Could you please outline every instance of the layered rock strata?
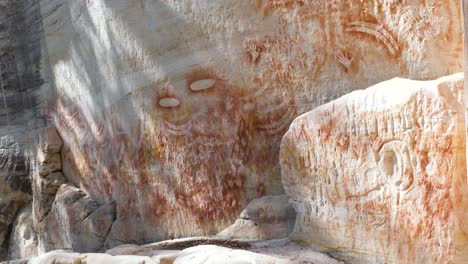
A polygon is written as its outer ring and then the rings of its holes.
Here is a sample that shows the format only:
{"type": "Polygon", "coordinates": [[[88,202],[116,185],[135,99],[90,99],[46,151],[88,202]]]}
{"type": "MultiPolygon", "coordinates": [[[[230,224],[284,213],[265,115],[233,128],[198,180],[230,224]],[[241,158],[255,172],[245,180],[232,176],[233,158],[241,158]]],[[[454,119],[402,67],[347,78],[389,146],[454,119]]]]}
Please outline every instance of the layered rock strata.
{"type": "Polygon", "coordinates": [[[22,150],[18,142],[16,142],[14,138],[9,136],[0,137],[0,259],[6,257],[8,246],[8,240],[12,225],[21,209],[29,203],[32,199],[31,191],[30,170],[29,162],[22,150]]]}
{"type": "Polygon", "coordinates": [[[351,93],[337,100],[319,107],[297,118],[283,139],[280,155],[283,182],[286,192],[294,201],[297,217],[292,239],[317,245],[352,263],[450,263],[468,253],[458,250],[468,243],[468,223],[461,217],[467,208],[465,201],[467,196],[463,93],[463,74],[458,74],[432,81],[414,81],[396,78],[364,90],[351,93]]]}

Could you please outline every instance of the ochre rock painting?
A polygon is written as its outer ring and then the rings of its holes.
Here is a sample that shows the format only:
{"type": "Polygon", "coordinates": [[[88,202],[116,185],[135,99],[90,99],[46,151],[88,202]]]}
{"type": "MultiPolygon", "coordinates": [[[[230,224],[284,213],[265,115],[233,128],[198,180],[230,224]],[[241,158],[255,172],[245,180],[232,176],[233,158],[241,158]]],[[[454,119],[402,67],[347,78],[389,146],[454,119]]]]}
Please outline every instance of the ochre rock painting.
{"type": "MultiPolygon", "coordinates": [[[[391,77],[396,75],[407,76],[413,79],[428,79],[458,71],[462,67],[461,54],[462,49],[460,15],[460,3],[456,1],[407,1],[377,0],[369,1],[351,0],[339,1],[335,0],[321,1],[287,0],[257,0],[257,9],[265,17],[275,17],[278,22],[277,29],[273,36],[266,36],[256,43],[249,39],[245,44],[250,62],[257,63],[266,56],[272,67],[282,80],[305,82],[308,78],[318,80],[322,76],[338,77],[350,82],[351,88],[376,79],[382,80],[386,73],[391,77]],[[431,53],[436,50],[441,53],[436,56],[431,53]],[[338,71],[337,75],[330,71],[338,71]]],[[[325,85],[322,78],[321,85],[325,85]]]]}
{"type": "Polygon", "coordinates": [[[466,190],[459,186],[466,186],[465,142],[463,108],[463,73],[432,81],[413,81],[395,78],[362,91],[357,91],[313,110],[295,120],[283,140],[280,155],[283,182],[287,193],[293,199],[297,215],[296,226],[291,238],[318,245],[331,251],[354,252],[359,260],[354,259],[353,263],[451,263],[457,254],[467,254],[463,252],[455,253],[456,248],[466,244],[468,232],[466,221],[460,217],[466,208],[466,190]]]}
{"type": "Polygon", "coordinates": [[[191,0],[171,1],[106,1],[78,2],[55,0],[41,3],[42,10],[50,10],[44,22],[49,59],[58,96],[49,103],[50,121],[57,127],[64,142],[62,153],[64,175],[92,197],[102,202],[117,201],[117,219],[109,236],[109,241],[152,241],[156,239],[217,233],[231,224],[251,199],[269,194],[283,194],[278,158],[281,138],[294,118],[318,105],[356,89],[360,89],[395,76],[402,76],[418,79],[435,78],[462,70],[462,45],[459,1],[333,1],[269,1],[210,1],[195,3],[191,0]],[[57,14],[71,13],[72,19],[57,14]]]}
{"type": "Polygon", "coordinates": [[[184,91],[178,90],[168,81],[158,82],[146,88],[145,96],[151,110],[146,119],[140,122],[130,131],[125,131],[119,117],[110,113],[102,113],[102,119],[97,127],[90,126],[84,115],[77,110],[70,112],[61,100],[57,106],[57,123],[63,137],[67,139],[62,156],[66,173],[83,185],[85,189],[104,200],[113,199],[118,200],[118,214],[121,219],[140,219],[150,226],[158,226],[161,237],[172,237],[190,233],[197,235],[216,232],[230,223],[252,198],[261,196],[279,187],[269,185],[275,172],[279,148],[278,143],[293,118],[297,115],[293,101],[287,98],[270,96],[268,105],[260,109],[254,98],[265,92],[273,91],[274,87],[266,87],[264,91],[255,94],[249,93],[238,87],[229,87],[229,83],[217,76],[213,70],[204,71],[197,69],[182,80],[184,91]]]}

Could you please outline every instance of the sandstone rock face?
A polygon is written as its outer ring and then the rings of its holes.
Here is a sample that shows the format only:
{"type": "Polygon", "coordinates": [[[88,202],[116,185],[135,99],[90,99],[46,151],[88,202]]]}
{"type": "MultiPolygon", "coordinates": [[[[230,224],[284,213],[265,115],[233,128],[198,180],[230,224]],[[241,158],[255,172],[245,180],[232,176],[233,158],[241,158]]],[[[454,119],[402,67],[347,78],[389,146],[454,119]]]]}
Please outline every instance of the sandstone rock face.
{"type": "Polygon", "coordinates": [[[39,242],[40,252],[45,252],[57,249],[71,249],[78,252],[96,252],[102,249],[106,238],[111,226],[115,219],[115,204],[111,203],[100,206],[99,203],[92,199],[79,189],[69,184],[63,184],[58,190],[50,211],[38,224],[39,242]]]}
{"type": "MultiPolygon", "coordinates": [[[[465,78],[465,122],[465,127],[468,127],[468,108],[466,108],[468,104],[468,78],[465,78]]],[[[468,1],[464,0],[463,2],[462,0],[463,8],[464,27],[465,33],[468,29],[468,1]]],[[[458,257],[455,261],[460,263],[464,263],[464,262],[468,263],[468,253],[463,254],[458,254],[457,257],[458,257]]],[[[461,245],[457,244],[457,250],[460,252],[468,252],[468,243],[461,245]]],[[[468,54],[468,34],[464,34],[464,48],[465,54],[468,54]]],[[[468,210],[464,211],[465,212],[460,212],[459,217],[461,219],[468,219],[468,210]]],[[[468,56],[465,55],[465,76],[468,76],[468,56]]],[[[464,197],[463,203],[468,204],[468,197],[464,197]]],[[[467,134],[466,136],[468,140],[468,130],[466,130],[467,134]]],[[[465,186],[462,182],[461,184],[462,188],[465,186]]],[[[468,157],[468,148],[467,150],[467,159],[468,157]]],[[[467,173],[468,176],[468,170],[467,173]]]]}
{"type": "Polygon", "coordinates": [[[174,237],[216,234],[231,224],[252,199],[269,194],[283,194],[278,159],[278,151],[282,136],[295,116],[345,93],[397,76],[426,79],[461,71],[463,62],[459,0],[421,1],[393,1],[330,0],[319,1],[280,0],[276,1],[228,0],[212,1],[174,0],[108,1],[41,0],[48,61],[58,94],[49,100],[48,116],[58,128],[65,144],[62,154],[64,175],[99,202],[117,201],[117,221],[108,240],[110,245],[128,242],[136,243],[174,237]]]}
{"type": "Polygon", "coordinates": [[[0,94],[2,98],[0,105],[0,218],[0,259],[4,258],[8,244],[5,240],[5,236],[11,229],[11,224],[16,220],[16,215],[31,199],[31,188],[28,161],[30,157],[28,151],[33,145],[36,135],[36,129],[43,125],[45,121],[39,105],[44,102],[38,93],[41,88],[41,46],[38,32],[41,24],[41,15],[38,1],[30,0],[21,1],[7,0],[0,0],[0,94]]]}
{"type": "Polygon", "coordinates": [[[97,201],[91,198],[78,188],[67,182],[60,169],[61,165],[60,151],[62,147],[62,142],[55,129],[49,127],[40,131],[38,157],[43,156],[37,160],[37,168],[33,176],[33,200],[32,207],[34,227],[38,234],[38,252],[43,253],[58,249],[69,249],[79,252],[96,252],[103,249],[105,241],[115,219],[115,204],[111,202],[101,206],[97,201]]]}
{"type": "Polygon", "coordinates": [[[232,238],[259,239],[271,239],[287,237],[291,232],[295,221],[295,212],[289,201],[289,197],[286,195],[271,196],[271,195],[252,200],[240,215],[240,219],[237,219],[235,223],[217,235],[221,237],[232,238]]]}
{"type": "Polygon", "coordinates": [[[463,93],[463,74],[458,74],[433,81],[413,81],[396,78],[364,90],[354,92],[328,104],[319,107],[297,118],[283,139],[280,155],[283,182],[287,193],[294,201],[297,217],[292,239],[311,243],[333,251],[339,256],[352,263],[449,263],[468,253],[457,251],[459,247],[468,244],[467,221],[459,216],[467,210],[465,201],[467,193],[466,176],[463,93]]]}
{"type": "Polygon", "coordinates": [[[0,139],[0,259],[5,258],[7,253],[8,243],[8,235],[19,211],[31,201],[31,182],[29,176],[30,170],[29,163],[18,142],[16,142],[14,138],[9,136],[2,136],[0,139]]]}
{"type": "Polygon", "coordinates": [[[15,190],[6,182],[0,180],[0,245],[3,245],[3,247],[0,251],[0,257],[4,256],[7,253],[8,241],[7,241],[11,226],[15,220],[18,212],[27,204],[31,201],[31,196],[30,194],[15,190]]]}
{"type": "Polygon", "coordinates": [[[60,171],[62,167],[62,163],[60,155],[60,151],[62,147],[63,143],[61,139],[57,133],[57,130],[53,127],[48,127],[41,130],[39,136],[39,145],[37,154],[38,172],[40,176],[46,176],[54,172],[60,171]]]}
{"type": "Polygon", "coordinates": [[[60,151],[63,143],[57,133],[56,129],[52,127],[41,129],[39,136],[39,148],[37,152],[37,168],[33,175],[32,187],[33,193],[33,218],[35,227],[39,229],[39,224],[50,211],[57,191],[62,184],[66,182],[66,181],[60,170],[61,168],[61,164],[60,151]]]}
{"type": "Polygon", "coordinates": [[[42,221],[44,218],[50,211],[55,198],[56,193],[60,186],[66,182],[66,181],[61,172],[55,172],[48,175],[45,178],[39,175],[33,178],[33,201],[34,215],[34,219],[37,223],[42,221]]]}
{"type": "Polygon", "coordinates": [[[45,153],[54,154],[59,153],[62,147],[63,143],[60,137],[57,132],[56,128],[52,127],[47,127],[43,129],[42,129],[40,134],[39,135],[39,149],[40,149],[45,153]]]}
{"type": "Polygon", "coordinates": [[[8,259],[13,259],[13,260],[33,257],[38,255],[38,242],[37,235],[33,223],[32,204],[29,204],[28,206],[22,209],[17,218],[13,226],[9,244],[8,255],[8,259]]]}
{"type": "Polygon", "coordinates": [[[45,153],[41,151],[38,152],[37,160],[39,168],[38,172],[41,176],[45,176],[52,173],[53,172],[60,171],[62,162],[61,163],[61,158],[59,153],[45,153]]]}

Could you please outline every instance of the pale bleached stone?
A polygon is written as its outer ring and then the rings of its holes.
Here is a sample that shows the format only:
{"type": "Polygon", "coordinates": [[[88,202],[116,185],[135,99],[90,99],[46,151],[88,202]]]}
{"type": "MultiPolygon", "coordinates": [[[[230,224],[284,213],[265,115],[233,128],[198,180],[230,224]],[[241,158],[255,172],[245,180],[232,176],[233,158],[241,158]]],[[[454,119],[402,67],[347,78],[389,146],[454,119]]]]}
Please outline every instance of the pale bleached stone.
{"type": "MultiPolygon", "coordinates": [[[[217,243],[230,241],[211,238],[199,238],[193,238],[177,239],[174,241],[165,241],[141,246],[126,244],[109,250],[103,254],[91,254],[87,253],[81,254],[75,253],[71,251],[57,250],[31,259],[31,264],[42,263],[60,263],[64,264],[89,263],[95,264],[106,263],[145,263],[171,264],[178,263],[196,264],[199,263],[207,264],[211,263],[215,264],[239,264],[244,263],[248,264],[263,263],[273,264],[277,263],[306,264],[304,263],[325,264],[343,264],[343,262],[336,260],[325,254],[318,252],[316,248],[297,244],[286,239],[245,241],[238,245],[248,246],[247,250],[241,250],[209,244],[196,246],[188,246],[194,242],[212,242],[217,243]],[[169,249],[153,249],[159,247],[175,247],[183,247],[179,250],[169,249]],[[139,251],[142,247],[145,251],[139,251]]],[[[231,241],[231,246],[235,245],[235,241],[231,241]]]]}
{"type": "Polygon", "coordinates": [[[466,176],[463,93],[463,74],[458,74],[431,81],[414,81],[396,78],[361,91],[356,91],[332,102],[317,108],[297,118],[283,139],[280,155],[283,183],[286,191],[292,198],[297,214],[295,229],[291,235],[292,239],[317,245],[352,263],[449,263],[461,253],[455,251],[455,243],[462,245],[468,243],[467,220],[459,218],[460,212],[466,211],[466,176]]]}
{"type": "Polygon", "coordinates": [[[12,231],[10,238],[8,252],[8,258],[13,260],[18,259],[30,258],[38,255],[38,242],[37,235],[33,223],[32,204],[30,204],[22,209],[18,215],[16,220],[13,226],[12,231]]]}
{"type": "Polygon", "coordinates": [[[31,264],[58,264],[56,263],[65,264],[164,264],[157,260],[155,260],[149,257],[141,256],[134,256],[130,255],[126,256],[111,256],[113,255],[95,253],[83,254],[66,252],[60,250],[56,251],[53,251],[35,258],[30,259],[28,263],[31,264]]]}
{"type": "Polygon", "coordinates": [[[184,264],[188,263],[193,264],[214,264],[218,263],[231,264],[286,264],[291,263],[290,260],[277,258],[265,255],[242,250],[237,250],[211,245],[204,245],[190,248],[183,250],[172,264],[184,264]]]}
{"type": "MultiPolygon", "coordinates": [[[[160,262],[149,257],[141,256],[134,256],[130,255],[124,256],[113,256],[106,254],[99,254],[96,253],[92,254],[85,254],[79,257],[79,263],[84,264],[106,264],[110,263],[115,264],[160,264],[160,262]]],[[[74,264],[76,263],[71,263],[74,264]]]]}
{"type": "Polygon", "coordinates": [[[64,264],[73,264],[80,263],[77,261],[79,258],[80,253],[76,253],[70,250],[66,250],[61,249],[57,250],[51,251],[34,258],[31,258],[28,262],[28,264],[53,264],[57,263],[64,264]]]}

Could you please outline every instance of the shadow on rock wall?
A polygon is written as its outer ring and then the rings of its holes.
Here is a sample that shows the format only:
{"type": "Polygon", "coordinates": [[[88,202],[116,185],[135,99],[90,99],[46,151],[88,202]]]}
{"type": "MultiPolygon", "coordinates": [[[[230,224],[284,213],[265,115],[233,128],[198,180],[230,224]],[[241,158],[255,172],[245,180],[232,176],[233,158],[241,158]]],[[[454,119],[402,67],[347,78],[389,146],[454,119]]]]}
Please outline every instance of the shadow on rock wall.
{"type": "Polygon", "coordinates": [[[0,198],[0,245],[3,244],[0,254],[0,260],[6,252],[6,243],[11,227],[19,210],[31,200],[30,164],[31,152],[35,145],[36,131],[45,125],[45,120],[41,110],[44,101],[40,94],[44,92],[43,81],[41,77],[41,36],[42,31],[41,16],[38,2],[32,0],[20,1],[0,0],[0,7],[0,138],[0,183],[1,187],[0,198]]]}

